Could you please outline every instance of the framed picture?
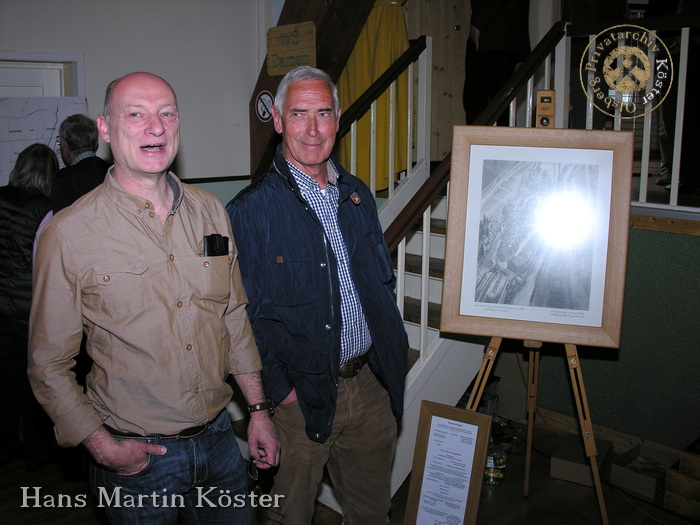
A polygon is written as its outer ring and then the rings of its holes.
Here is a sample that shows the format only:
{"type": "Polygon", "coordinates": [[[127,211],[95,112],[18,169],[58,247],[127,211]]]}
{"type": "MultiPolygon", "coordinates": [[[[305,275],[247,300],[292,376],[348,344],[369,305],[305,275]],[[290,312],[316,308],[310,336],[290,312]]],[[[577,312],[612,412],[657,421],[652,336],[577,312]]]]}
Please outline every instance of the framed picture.
{"type": "Polygon", "coordinates": [[[496,127],[458,126],[454,128],[441,325],[442,331],[530,340],[609,347],[619,347],[626,264],[634,139],[632,132],[496,127]]]}
{"type": "Polygon", "coordinates": [[[492,416],[422,400],[404,524],[409,525],[428,525],[450,523],[475,523],[479,504],[490,434],[492,416]]]}

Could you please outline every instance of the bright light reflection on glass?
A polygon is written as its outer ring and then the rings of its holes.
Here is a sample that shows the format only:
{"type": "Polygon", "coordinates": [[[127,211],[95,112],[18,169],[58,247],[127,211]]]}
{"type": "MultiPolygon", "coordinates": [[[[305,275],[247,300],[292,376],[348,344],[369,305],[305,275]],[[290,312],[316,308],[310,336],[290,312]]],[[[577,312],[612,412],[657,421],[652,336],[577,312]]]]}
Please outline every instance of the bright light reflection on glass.
{"type": "Polygon", "coordinates": [[[534,230],[543,242],[552,248],[564,250],[575,248],[588,242],[593,231],[594,221],[594,210],[588,201],[575,194],[568,192],[551,194],[540,201],[534,215],[534,230]]]}

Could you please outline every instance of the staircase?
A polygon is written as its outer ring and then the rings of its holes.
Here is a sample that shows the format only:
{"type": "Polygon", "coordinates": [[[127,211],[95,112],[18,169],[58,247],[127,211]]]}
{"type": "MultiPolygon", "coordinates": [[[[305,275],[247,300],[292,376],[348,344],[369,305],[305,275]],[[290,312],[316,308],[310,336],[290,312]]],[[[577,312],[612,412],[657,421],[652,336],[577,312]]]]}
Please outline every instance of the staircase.
{"type": "Polygon", "coordinates": [[[396,492],[411,471],[421,403],[425,399],[454,407],[480,369],[483,357],[484,342],[476,339],[471,343],[462,337],[451,334],[440,334],[439,329],[440,306],[443,286],[443,275],[446,235],[447,195],[439,195],[420,225],[411,230],[399,248],[397,258],[404,254],[404,264],[397,265],[404,270],[398,274],[403,276],[403,311],[410,347],[414,349],[412,357],[414,361],[407,374],[404,399],[405,412],[401,424],[392,476],[392,494],[396,492]]]}

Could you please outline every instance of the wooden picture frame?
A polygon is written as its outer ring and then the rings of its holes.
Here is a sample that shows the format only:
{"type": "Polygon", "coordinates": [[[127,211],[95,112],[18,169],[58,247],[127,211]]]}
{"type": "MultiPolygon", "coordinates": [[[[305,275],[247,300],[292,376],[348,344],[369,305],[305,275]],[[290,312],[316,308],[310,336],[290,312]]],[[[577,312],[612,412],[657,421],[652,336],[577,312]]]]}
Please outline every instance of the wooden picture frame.
{"type": "Polygon", "coordinates": [[[454,127],[441,324],[441,331],[528,340],[607,347],[619,347],[626,264],[634,139],[632,132],[469,126],[454,127]]]}
{"type": "Polygon", "coordinates": [[[492,416],[423,400],[421,406],[404,524],[409,525],[429,525],[441,523],[475,523],[478,510],[491,429],[492,416]]]}

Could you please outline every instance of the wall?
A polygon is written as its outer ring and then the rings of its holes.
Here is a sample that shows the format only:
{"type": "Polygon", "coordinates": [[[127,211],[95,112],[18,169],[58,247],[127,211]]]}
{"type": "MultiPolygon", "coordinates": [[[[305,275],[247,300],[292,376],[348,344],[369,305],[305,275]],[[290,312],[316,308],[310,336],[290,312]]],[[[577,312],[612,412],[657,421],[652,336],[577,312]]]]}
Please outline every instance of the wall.
{"type": "Polygon", "coordinates": [[[465,115],[462,101],[465,71],[464,64],[471,12],[471,3],[467,0],[409,0],[403,3],[409,40],[424,35],[431,36],[433,49],[432,64],[431,144],[430,160],[441,161],[452,150],[452,129],[454,125],[465,125],[465,115]]]}
{"type": "MultiPolygon", "coordinates": [[[[684,448],[700,435],[700,361],[698,357],[700,328],[700,237],[638,230],[630,231],[621,346],[619,350],[578,347],[580,364],[593,424],[598,425],[679,449],[684,448]]],[[[546,345],[542,349],[538,394],[538,406],[577,417],[563,345],[546,345]]],[[[504,415],[518,419],[525,418],[525,390],[514,357],[514,351],[523,345],[510,344],[510,351],[500,353],[493,373],[501,378],[499,385],[499,411],[504,415]]],[[[527,375],[527,362],[523,368],[527,375]]]]}
{"type": "MultiPolygon", "coordinates": [[[[94,118],[101,113],[105,87],[114,78],[133,71],[149,71],[162,76],[171,83],[177,93],[181,114],[182,144],[174,169],[181,178],[237,176],[249,174],[249,132],[248,105],[259,71],[259,42],[265,42],[264,25],[259,23],[261,6],[270,3],[245,0],[201,0],[195,3],[189,0],[121,0],[117,2],[88,0],[0,0],[0,49],[21,52],[48,52],[84,55],[86,88],[90,116],[94,118]]],[[[103,145],[98,153],[104,156],[108,149],[103,145]]]]}

